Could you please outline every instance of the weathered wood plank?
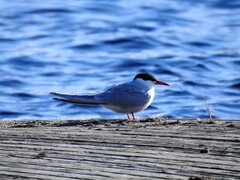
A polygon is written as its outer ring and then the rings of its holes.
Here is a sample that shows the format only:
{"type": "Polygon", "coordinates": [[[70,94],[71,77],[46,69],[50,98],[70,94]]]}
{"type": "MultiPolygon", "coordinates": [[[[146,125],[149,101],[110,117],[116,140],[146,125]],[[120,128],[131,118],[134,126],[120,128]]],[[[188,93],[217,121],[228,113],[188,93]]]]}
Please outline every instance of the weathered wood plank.
{"type": "Polygon", "coordinates": [[[174,121],[164,122],[149,119],[136,123],[131,123],[124,121],[95,121],[83,122],[79,121],[55,122],[43,122],[39,121],[27,122],[4,122],[0,123],[0,178],[21,179],[27,178],[36,179],[114,179],[187,179],[191,177],[200,177],[222,179],[240,179],[240,121],[219,121],[215,124],[202,121],[174,121]]]}
{"type": "Polygon", "coordinates": [[[137,153],[139,153],[138,156],[148,157],[152,157],[152,158],[157,155],[166,157],[170,154],[169,158],[177,156],[177,157],[182,156],[187,158],[191,158],[191,162],[195,160],[195,158],[197,162],[200,158],[203,161],[210,161],[213,157],[214,161],[220,161],[225,163],[223,164],[231,164],[231,165],[235,163],[236,157],[228,156],[226,155],[230,152],[226,153],[223,151],[217,155],[217,156],[212,153],[211,150],[205,154],[198,153],[191,155],[190,153],[186,154],[185,152],[173,152],[166,150],[162,148],[155,148],[154,150],[150,150],[150,152],[149,153],[149,149],[143,150],[137,148],[137,147],[133,148],[129,148],[129,150],[126,150],[126,148],[113,148],[115,147],[101,149],[100,145],[99,147],[98,147],[86,145],[76,146],[62,147],[58,147],[58,146],[54,144],[47,146],[44,144],[33,145],[29,144],[23,145],[14,144],[14,145],[11,144],[6,146],[6,145],[1,144],[0,147],[1,145],[0,151],[3,153],[7,153],[3,151],[7,151],[10,154],[12,154],[11,150],[14,148],[14,151],[18,151],[19,153],[22,151],[33,151],[36,153],[35,154],[42,151],[45,152],[51,152],[55,151],[60,152],[70,153],[76,154],[74,153],[82,154],[82,153],[86,154],[86,153],[90,154],[90,153],[94,154],[99,153],[99,154],[107,152],[108,154],[112,154],[116,153],[116,155],[119,151],[124,155],[128,156],[126,155],[132,156],[137,153]],[[73,148],[81,149],[78,151],[71,151],[72,147],[73,148]],[[224,154],[224,160],[221,159],[224,154]],[[162,151],[165,153],[160,153],[162,151]]]}

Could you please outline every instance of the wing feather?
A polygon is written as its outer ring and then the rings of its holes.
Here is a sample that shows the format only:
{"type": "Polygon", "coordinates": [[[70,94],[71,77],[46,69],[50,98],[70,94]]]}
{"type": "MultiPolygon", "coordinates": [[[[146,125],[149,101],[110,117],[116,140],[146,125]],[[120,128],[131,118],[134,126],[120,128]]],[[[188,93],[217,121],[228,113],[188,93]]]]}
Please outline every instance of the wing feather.
{"type": "Polygon", "coordinates": [[[95,96],[96,95],[72,95],[59,93],[51,92],[50,94],[60,97],[61,98],[52,98],[55,100],[76,104],[83,105],[90,105],[88,106],[92,105],[94,106],[99,105],[103,105],[107,104],[102,101],[96,99],[95,96]]]}
{"type": "Polygon", "coordinates": [[[96,99],[102,101],[106,102],[110,105],[122,107],[137,106],[141,106],[146,104],[146,102],[148,102],[150,98],[150,95],[145,91],[141,89],[137,86],[132,84],[133,83],[124,83],[113,87],[102,93],[95,96],[96,99]]]}

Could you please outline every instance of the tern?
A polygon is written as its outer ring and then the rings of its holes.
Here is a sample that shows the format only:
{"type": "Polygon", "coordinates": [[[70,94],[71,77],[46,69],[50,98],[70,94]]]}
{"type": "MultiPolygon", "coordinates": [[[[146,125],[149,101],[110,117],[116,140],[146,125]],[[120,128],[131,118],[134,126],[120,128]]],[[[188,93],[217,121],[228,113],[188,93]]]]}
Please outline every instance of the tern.
{"type": "Polygon", "coordinates": [[[132,81],[115,85],[105,91],[101,93],[90,95],[74,95],[58,93],[54,92],[49,92],[53,95],[58,97],[57,98],[53,98],[54,100],[86,106],[102,106],[111,110],[118,113],[127,114],[128,120],[131,120],[129,114],[131,114],[133,120],[135,120],[134,113],[136,113],[145,110],[152,102],[154,98],[155,94],[155,85],[164,85],[169,86],[167,83],[159,81],[152,75],[147,73],[141,73],[136,75],[132,81]]]}

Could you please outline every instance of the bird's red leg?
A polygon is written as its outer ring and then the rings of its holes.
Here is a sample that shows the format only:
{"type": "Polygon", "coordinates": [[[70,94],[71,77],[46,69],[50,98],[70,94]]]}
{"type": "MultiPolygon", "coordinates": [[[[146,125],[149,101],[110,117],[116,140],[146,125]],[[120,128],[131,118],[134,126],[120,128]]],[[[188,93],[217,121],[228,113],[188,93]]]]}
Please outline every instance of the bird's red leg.
{"type": "Polygon", "coordinates": [[[131,113],[133,118],[133,120],[135,120],[134,113],[131,113]]]}
{"type": "Polygon", "coordinates": [[[129,116],[129,114],[127,114],[128,120],[131,120],[129,116]]]}

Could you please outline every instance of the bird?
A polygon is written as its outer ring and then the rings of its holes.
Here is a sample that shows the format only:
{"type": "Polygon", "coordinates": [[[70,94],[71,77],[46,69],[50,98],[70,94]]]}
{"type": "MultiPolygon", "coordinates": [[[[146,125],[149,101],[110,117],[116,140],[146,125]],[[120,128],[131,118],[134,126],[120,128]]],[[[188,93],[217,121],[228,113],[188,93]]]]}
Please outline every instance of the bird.
{"type": "Polygon", "coordinates": [[[155,86],[160,85],[170,86],[166,82],[159,81],[152,75],[148,73],[139,73],[134,77],[132,81],[123,83],[117,84],[109,88],[105,91],[100,93],[88,95],[77,95],[65,94],[54,92],[49,93],[57,97],[52,98],[58,101],[75,104],[85,106],[101,106],[109,109],[117,113],[126,114],[129,121],[135,120],[134,112],[135,113],[145,110],[152,102],[154,98],[155,94],[155,86]],[[133,116],[131,120],[130,114],[133,116]]]}

